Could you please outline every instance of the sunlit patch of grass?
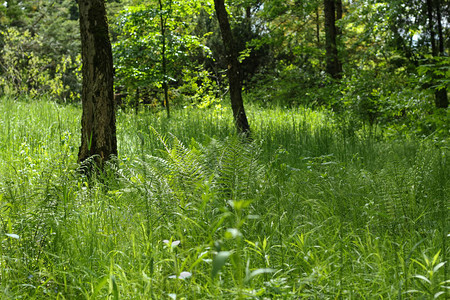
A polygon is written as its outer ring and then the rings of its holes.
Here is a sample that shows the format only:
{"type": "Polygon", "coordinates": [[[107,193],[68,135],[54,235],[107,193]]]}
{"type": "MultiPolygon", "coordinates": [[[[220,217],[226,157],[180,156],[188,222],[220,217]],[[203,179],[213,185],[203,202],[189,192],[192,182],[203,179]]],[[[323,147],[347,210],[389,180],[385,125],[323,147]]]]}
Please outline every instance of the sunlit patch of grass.
{"type": "Polygon", "coordinates": [[[87,179],[76,171],[81,109],[70,106],[60,106],[50,102],[18,102],[2,99],[0,105],[0,183],[0,294],[2,299],[102,299],[109,298],[140,299],[149,298],[160,299],[301,298],[394,298],[435,297],[445,300],[448,273],[448,203],[450,182],[448,150],[428,141],[405,139],[393,141],[369,135],[345,137],[329,112],[304,109],[262,109],[250,106],[248,113],[253,132],[253,141],[245,144],[236,137],[231,115],[212,109],[196,110],[192,109],[174,110],[172,119],[143,111],[137,114],[118,112],[119,157],[97,178],[87,179]]]}

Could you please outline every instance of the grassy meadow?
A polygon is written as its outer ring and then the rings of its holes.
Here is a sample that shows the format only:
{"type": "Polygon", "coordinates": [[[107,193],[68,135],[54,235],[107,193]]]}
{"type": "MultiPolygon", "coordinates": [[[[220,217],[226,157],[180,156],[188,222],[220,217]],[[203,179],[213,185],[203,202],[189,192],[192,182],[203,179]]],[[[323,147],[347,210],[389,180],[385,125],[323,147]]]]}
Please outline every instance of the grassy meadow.
{"type": "Polygon", "coordinates": [[[242,142],[235,136],[229,108],[175,110],[170,121],[162,114],[141,112],[137,114],[119,111],[117,117],[119,155],[103,174],[88,179],[77,171],[76,159],[80,136],[81,108],[46,102],[23,102],[0,99],[0,299],[445,299],[450,297],[449,266],[450,140],[434,141],[430,138],[417,138],[348,131],[331,113],[303,108],[292,109],[248,107],[248,117],[254,134],[251,142],[242,142]]]}

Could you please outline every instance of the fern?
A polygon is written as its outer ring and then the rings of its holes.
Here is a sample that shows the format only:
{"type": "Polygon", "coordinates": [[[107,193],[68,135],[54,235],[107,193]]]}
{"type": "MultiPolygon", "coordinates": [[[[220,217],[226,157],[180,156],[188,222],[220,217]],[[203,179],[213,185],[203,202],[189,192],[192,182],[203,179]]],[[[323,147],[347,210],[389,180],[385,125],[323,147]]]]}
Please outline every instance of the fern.
{"type": "Polygon", "coordinates": [[[193,140],[189,146],[184,145],[178,138],[170,134],[166,137],[153,130],[163,149],[161,155],[146,155],[140,159],[135,160],[132,168],[126,172],[122,171],[122,177],[139,191],[146,194],[149,199],[161,199],[156,204],[160,206],[162,201],[168,201],[165,205],[169,206],[178,205],[183,209],[201,200],[205,190],[225,200],[247,200],[254,199],[261,189],[265,170],[258,160],[261,152],[260,147],[254,143],[244,143],[237,138],[230,138],[223,141],[212,139],[205,146],[193,140]]]}
{"type": "Polygon", "coordinates": [[[219,190],[230,198],[230,200],[242,200],[254,198],[258,188],[257,184],[262,182],[261,178],[264,174],[264,168],[258,161],[261,152],[259,147],[254,144],[247,144],[243,143],[237,138],[230,138],[218,144],[217,152],[220,154],[217,158],[216,180],[220,187],[219,190]]]}

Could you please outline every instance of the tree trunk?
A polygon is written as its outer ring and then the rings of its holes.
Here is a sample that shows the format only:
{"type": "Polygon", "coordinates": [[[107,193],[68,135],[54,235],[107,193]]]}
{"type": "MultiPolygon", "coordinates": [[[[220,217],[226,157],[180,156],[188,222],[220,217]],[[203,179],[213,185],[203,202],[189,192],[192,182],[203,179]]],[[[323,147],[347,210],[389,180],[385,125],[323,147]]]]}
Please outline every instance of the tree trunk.
{"type": "Polygon", "coordinates": [[[247,31],[249,34],[252,30],[252,24],[251,19],[252,21],[251,6],[249,5],[245,8],[246,14],[245,12],[245,17],[247,29],[247,31]]]}
{"type": "MultiPolygon", "coordinates": [[[[445,39],[444,41],[442,22],[441,5],[441,1],[437,0],[435,0],[436,6],[437,19],[438,31],[438,41],[439,41],[438,45],[439,56],[444,56],[445,44],[445,39]]],[[[447,108],[449,107],[449,103],[447,90],[445,87],[441,89],[436,91],[435,95],[436,99],[436,106],[439,108],[447,108]]]]}
{"type": "Polygon", "coordinates": [[[113,85],[113,66],[111,46],[108,30],[104,0],[79,0],[80,24],[82,55],[83,66],[82,69],[83,80],[82,93],[82,125],[81,144],[78,155],[78,162],[83,162],[87,159],[93,156],[95,161],[99,167],[103,167],[103,162],[117,155],[116,127],[115,122],[115,109],[113,85]]]}
{"type": "Polygon", "coordinates": [[[443,35],[442,19],[441,8],[441,1],[439,0],[435,0],[436,6],[436,13],[438,29],[438,41],[439,39],[438,47],[439,55],[442,56],[444,55],[445,41],[443,35]]]}
{"type": "MultiPolygon", "coordinates": [[[[335,0],[336,16],[336,21],[341,20],[343,16],[343,11],[342,0],[335,0]]],[[[340,26],[336,26],[336,29],[337,35],[341,35],[342,33],[342,28],[340,26]]]]}
{"type": "Polygon", "coordinates": [[[228,65],[227,74],[229,82],[231,103],[236,127],[239,133],[248,136],[250,133],[250,129],[243,104],[242,93],[242,85],[240,75],[240,65],[238,59],[238,52],[236,49],[236,45],[234,42],[228,18],[228,15],[225,7],[224,0],[214,0],[215,8],[221,32],[228,65]]]}
{"type": "MultiPolygon", "coordinates": [[[[440,1],[435,0],[433,6],[433,0],[426,0],[427,10],[430,39],[432,54],[433,57],[444,55],[444,43],[442,27],[442,19],[440,7],[440,1]],[[436,33],[434,27],[435,23],[433,15],[434,9],[436,9],[436,13],[438,32],[438,41],[436,41],[436,33]]],[[[445,88],[435,90],[435,104],[436,108],[448,108],[449,102],[447,93],[447,89],[445,88]]]]}
{"type": "Polygon", "coordinates": [[[433,7],[432,0],[426,0],[427,8],[428,21],[431,46],[432,50],[432,55],[437,57],[438,53],[435,40],[434,20],[433,15],[433,7]]]}
{"type": "Polygon", "coordinates": [[[319,49],[320,45],[320,12],[319,7],[317,7],[316,12],[316,20],[315,18],[316,26],[316,36],[317,46],[319,49]]]}
{"type": "Polygon", "coordinates": [[[324,0],[325,33],[326,39],[326,71],[334,78],[338,79],[342,78],[342,67],[339,61],[336,39],[337,39],[336,16],[336,11],[335,0],[324,0]]]}
{"type": "Polygon", "coordinates": [[[162,42],[161,57],[162,61],[163,85],[162,83],[164,94],[163,106],[166,108],[167,113],[167,117],[170,118],[170,110],[168,94],[168,81],[167,68],[166,45],[166,33],[167,16],[164,20],[163,13],[164,6],[163,8],[162,0],[159,0],[160,18],[160,26],[162,42]]]}
{"type": "Polygon", "coordinates": [[[343,11],[342,0],[335,0],[336,14],[336,20],[338,20],[342,19],[343,15],[343,11]]]}

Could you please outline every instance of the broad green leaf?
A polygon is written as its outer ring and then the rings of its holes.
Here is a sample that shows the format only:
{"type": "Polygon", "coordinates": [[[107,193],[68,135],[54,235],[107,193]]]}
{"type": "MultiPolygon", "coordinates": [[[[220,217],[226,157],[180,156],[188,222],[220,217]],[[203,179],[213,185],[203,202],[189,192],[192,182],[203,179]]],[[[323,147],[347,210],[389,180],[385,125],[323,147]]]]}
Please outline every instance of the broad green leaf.
{"type": "Polygon", "coordinates": [[[422,275],[415,275],[412,277],[420,279],[428,283],[429,284],[431,284],[431,281],[429,279],[422,275]]]}
{"type": "Polygon", "coordinates": [[[276,270],[269,268],[261,268],[263,269],[258,269],[251,272],[245,279],[246,282],[248,282],[252,280],[255,277],[262,274],[270,273],[274,273],[276,270]]]}
{"type": "Polygon", "coordinates": [[[7,236],[15,239],[20,239],[19,235],[10,233],[6,233],[7,236]]]}
{"type": "Polygon", "coordinates": [[[212,269],[211,276],[214,280],[215,277],[220,271],[225,264],[228,257],[233,253],[229,251],[220,251],[214,258],[212,264],[212,269]]]}
{"type": "Polygon", "coordinates": [[[437,272],[441,267],[445,265],[446,262],[442,262],[438,264],[433,268],[433,272],[437,272]]]}
{"type": "Polygon", "coordinates": [[[225,237],[227,239],[234,239],[242,236],[242,234],[238,229],[234,228],[229,228],[226,230],[225,237]]]}

